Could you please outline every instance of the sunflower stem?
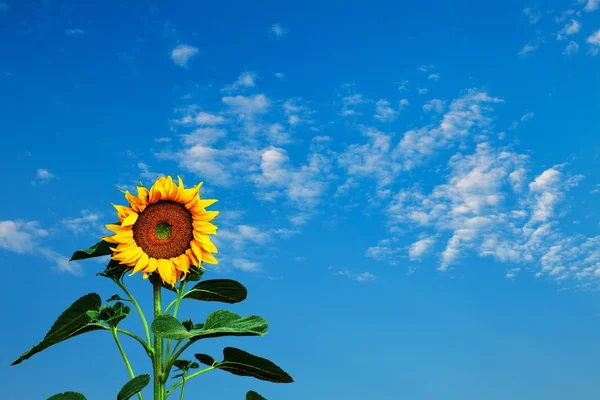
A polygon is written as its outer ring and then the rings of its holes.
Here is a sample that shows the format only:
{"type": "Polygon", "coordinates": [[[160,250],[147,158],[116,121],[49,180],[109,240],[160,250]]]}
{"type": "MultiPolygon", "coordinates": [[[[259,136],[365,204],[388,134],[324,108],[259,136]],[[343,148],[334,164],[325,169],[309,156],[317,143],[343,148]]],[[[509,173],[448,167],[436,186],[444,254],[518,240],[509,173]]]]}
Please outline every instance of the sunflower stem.
{"type": "Polygon", "coordinates": [[[149,357],[152,357],[153,349],[145,342],[138,336],[128,331],[118,328],[116,328],[117,332],[122,333],[125,335],[129,336],[137,341],[143,346],[149,357]]]}
{"type": "MultiPolygon", "coordinates": [[[[154,377],[153,381],[154,385],[154,400],[164,400],[165,398],[163,368],[162,361],[163,351],[162,347],[163,343],[163,339],[155,334],[154,337],[154,344],[153,367],[153,371],[154,377]]],[[[161,287],[160,278],[154,274],[152,277],[154,304],[154,318],[156,318],[162,314],[161,293],[161,287]]]]}
{"type": "Polygon", "coordinates": [[[182,378],[182,385],[180,397],[180,400],[183,400],[184,398],[185,389],[186,377],[184,373],[184,376],[182,378]]]}
{"type": "MultiPolygon", "coordinates": [[[[214,369],[216,368],[212,366],[196,372],[190,375],[186,378],[186,382],[187,381],[199,375],[214,369]]],[[[177,383],[169,389],[166,393],[165,400],[175,389],[183,384],[183,381],[180,381],[177,383]]]]}
{"type": "Polygon", "coordinates": [[[137,310],[141,318],[145,330],[147,342],[148,347],[151,346],[151,341],[150,332],[147,321],[143,312],[141,308],[138,303],[133,296],[127,289],[123,283],[119,282],[117,282],[117,284],[124,292],[129,298],[137,310]]]}
{"type": "MultiPolygon", "coordinates": [[[[186,282],[182,281],[179,286],[178,290],[177,291],[177,297],[174,302],[175,302],[175,307],[173,313],[173,317],[177,317],[180,302],[182,298],[182,294],[185,289],[186,282]]],[[[171,339],[168,339],[167,342],[165,356],[165,360],[168,361],[170,357],[170,355],[171,339]]]]}
{"type": "MultiPolygon", "coordinates": [[[[121,355],[125,363],[129,373],[132,379],[136,377],[132,369],[131,365],[119,340],[116,327],[112,327],[111,329],[112,335],[117,345],[121,355]]],[[[137,392],[138,396],[140,400],[144,400],[143,399],[141,392],[137,392]]]]}

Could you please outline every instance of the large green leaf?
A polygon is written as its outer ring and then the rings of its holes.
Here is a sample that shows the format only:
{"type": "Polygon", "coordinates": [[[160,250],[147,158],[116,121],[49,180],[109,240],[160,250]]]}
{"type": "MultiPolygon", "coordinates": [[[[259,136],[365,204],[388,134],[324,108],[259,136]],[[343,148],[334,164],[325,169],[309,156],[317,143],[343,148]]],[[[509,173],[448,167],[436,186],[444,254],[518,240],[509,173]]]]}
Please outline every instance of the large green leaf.
{"type": "Polygon", "coordinates": [[[215,359],[211,356],[206,354],[201,354],[199,353],[194,355],[197,360],[206,365],[211,366],[215,363],[215,359]]]}
{"type": "Polygon", "coordinates": [[[143,389],[149,384],[150,380],[150,374],[143,374],[138,376],[137,376],[126,383],[119,392],[117,396],[117,400],[127,400],[139,392],[143,389]]]}
{"type": "Polygon", "coordinates": [[[103,256],[110,255],[114,252],[109,247],[115,247],[115,245],[104,241],[100,241],[90,248],[88,249],[75,251],[69,261],[73,261],[103,256]]]}
{"type": "Polygon", "coordinates": [[[212,280],[201,281],[197,284],[182,297],[186,298],[204,301],[217,301],[231,304],[243,301],[247,296],[247,290],[242,284],[234,280],[226,279],[216,279],[212,280]]]}
{"type": "Polygon", "coordinates": [[[79,393],[73,392],[67,392],[63,393],[54,395],[47,399],[48,400],[87,400],[85,396],[79,393]]]}
{"type": "Polygon", "coordinates": [[[37,345],[31,348],[11,364],[16,365],[29,358],[33,355],[53,345],[73,337],[87,332],[106,329],[104,326],[93,321],[87,313],[91,311],[97,311],[102,303],[99,295],[95,293],[91,293],[82,297],[76,301],[66,310],[60,315],[42,341],[37,345]]]}
{"type": "Polygon", "coordinates": [[[267,400],[267,399],[256,392],[254,391],[248,391],[246,395],[246,400],[267,400]]]}
{"type": "Polygon", "coordinates": [[[205,338],[227,336],[262,336],[266,334],[268,330],[268,324],[266,320],[257,316],[242,317],[232,312],[225,310],[218,310],[208,315],[208,316],[201,331],[188,331],[182,323],[172,316],[168,315],[158,316],[153,322],[151,328],[155,334],[164,338],[174,340],[184,340],[186,339],[197,340],[205,338]]]}
{"type": "Polygon", "coordinates": [[[275,364],[269,360],[253,355],[242,350],[230,347],[226,347],[223,352],[224,358],[222,362],[218,362],[212,366],[216,368],[221,369],[236,375],[253,377],[262,380],[278,383],[289,383],[293,382],[292,377],[275,364]]]}

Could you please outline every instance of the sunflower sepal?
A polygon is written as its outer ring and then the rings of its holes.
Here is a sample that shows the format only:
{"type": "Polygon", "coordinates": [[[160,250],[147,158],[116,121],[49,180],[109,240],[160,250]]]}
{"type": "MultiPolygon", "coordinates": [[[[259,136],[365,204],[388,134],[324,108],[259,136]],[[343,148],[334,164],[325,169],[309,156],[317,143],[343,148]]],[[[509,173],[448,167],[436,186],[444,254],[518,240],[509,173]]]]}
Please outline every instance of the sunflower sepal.
{"type": "Polygon", "coordinates": [[[104,271],[96,274],[96,275],[108,278],[114,281],[115,283],[120,284],[122,281],[125,274],[129,271],[130,267],[121,264],[115,260],[110,260],[106,267],[104,271]]]}

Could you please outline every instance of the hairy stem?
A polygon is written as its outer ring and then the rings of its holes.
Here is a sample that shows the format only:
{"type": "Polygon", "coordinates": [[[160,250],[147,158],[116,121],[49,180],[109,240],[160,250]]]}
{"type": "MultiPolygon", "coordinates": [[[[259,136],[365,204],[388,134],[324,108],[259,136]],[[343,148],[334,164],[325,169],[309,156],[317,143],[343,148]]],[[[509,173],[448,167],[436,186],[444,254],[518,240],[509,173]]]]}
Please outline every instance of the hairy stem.
{"type": "MultiPolygon", "coordinates": [[[[123,359],[125,363],[129,373],[132,379],[136,377],[132,369],[131,365],[119,340],[116,327],[112,327],[111,329],[112,335],[123,359]]],[[[140,400],[144,400],[143,399],[141,392],[137,392],[138,396],[140,400]]]]}
{"type": "MultiPolygon", "coordinates": [[[[165,400],[163,368],[162,362],[163,348],[162,350],[163,340],[160,336],[154,335],[153,371],[154,377],[154,400],[165,400]]],[[[154,303],[154,318],[156,318],[162,314],[161,293],[161,287],[160,278],[154,275],[152,278],[154,303]]]]}
{"type": "Polygon", "coordinates": [[[143,312],[141,308],[138,303],[133,296],[127,289],[123,283],[119,282],[117,284],[124,292],[129,298],[137,310],[140,316],[145,330],[147,343],[149,347],[150,346],[151,340],[150,336],[150,332],[147,321],[143,312]]]}
{"type": "MultiPolygon", "coordinates": [[[[186,381],[192,378],[209,371],[215,369],[215,367],[210,366],[212,367],[209,367],[194,373],[190,375],[186,378],[186,381]]],[[[175,389],[183,384],[183,381],[181,381],[177,383],[166,392],[165,400],[175,389]]]]}

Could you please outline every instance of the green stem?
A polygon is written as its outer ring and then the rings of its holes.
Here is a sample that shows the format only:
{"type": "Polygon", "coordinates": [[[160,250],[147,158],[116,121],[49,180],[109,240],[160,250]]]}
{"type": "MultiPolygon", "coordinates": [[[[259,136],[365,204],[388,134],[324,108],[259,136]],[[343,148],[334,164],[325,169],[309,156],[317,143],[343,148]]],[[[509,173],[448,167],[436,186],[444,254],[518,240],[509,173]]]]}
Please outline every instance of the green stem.
{"type": "MultiPolygon", "coordinates": [[[[130,364],[123,348],[118,338],[117,332],[117,328],[113,327],[112,326],[111,331],[114,339],[117,345],[121,355],[125,363],[129,373],[132,379],[135,378],[135,375],[130,364]]],[[[143,400],[142,394],[138,391],[138,396],[140,400],[143,400]]]]}
{"type": "Polygon", "coordinates": [[[148,346],[150,346],[151,340],[150,336],[150,332],[147,321],[143,312],[141,308],[133,296],[127,289],[123,283],[119,282],[117,282],[117,284],[124,292],[129,298],[137,310],[142,320],[142,322],[144,326],[148,346]]]}
{"type": "MultiPolygon", "coordinates": [[[[212,367],[209,367],[194,373],[188,376],[186,380],[192,379],[192,378],[209,371],[215,369],[215,367],[210,366],[212,367]]],[[[166,392],[165,400],[175,389],[183,384],[183,381],[181,381],[177,383],[166,392]]]]}
{"type": "Polygon", "coordinates": [[[181,354],[191,345],[195,342],[193,341],[189,341],[183,345],[176,353],[175,351],[173,355],[170,359],[166,360],[167,361],[165,368],[165,376],[168,376],[172,367],[181,354]]]}
{"type": "Polygon", "coordinates": [[[184,398],[185,386],[186,378],[185,373],[182,379],[182,385],[180,397],[180,400],[183,400],[184,398]]]}
{"type": "Polygon", "coordinates": [[[122,333],[125,335],[129,336],[139,342],[144,348],[149,356],[150,357],[152,358],[153,349],[145,342],[138,336],[128,331],[118,328],[117,327],[117,332],[122,333]]]}
{"type": "MultiPolygon", "coordinates": [[[[163,349],[162,351],[163,340],[160,336],[154,335],[154,349],[153,362],[154,384],[154,400],[165,400],[163,368],[162,361],[163,349]]],[[[161,287],[160,278],[154,274],[152,277],[154,304],[154,317],[155,319],[162,314],[161,295],[161,287]]]]}
{"type": "MultiPolygon", "coordinates": [[[[177,291],[177,297],[175,300],[175,308],[173,313],[173,317],[177,318],[177,315],[183,291],[185,288],[186,282],[182,281],[177,291]]],[[[167,339],[167,343],[165,355],[165,360],[169,360],[170,355],[171,339],[167,339]]]]}

